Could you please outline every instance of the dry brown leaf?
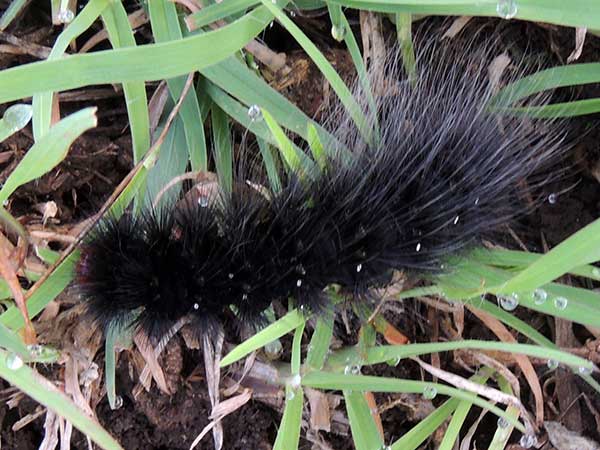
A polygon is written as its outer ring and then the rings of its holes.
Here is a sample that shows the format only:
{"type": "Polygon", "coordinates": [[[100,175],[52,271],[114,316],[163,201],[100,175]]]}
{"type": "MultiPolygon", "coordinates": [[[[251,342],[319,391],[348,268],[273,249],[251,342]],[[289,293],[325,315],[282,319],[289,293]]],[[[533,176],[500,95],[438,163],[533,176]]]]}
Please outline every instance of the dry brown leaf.
{"type": "Polygon", "coordinates": [[[316,431],[321,430],[328,432],[331,432],[331,413],[327,394],[319,390],[306,387],[304,391],[309,403],[310,409],[310,418],[309,420],[310,428],[316,431]]]}
{"type": "MultiPolygon", "coordinates": [[[[141,336],[139,332],[134,337],[134,341],[146,363],[146,367],[149,371],[156,383],[159,389],[166,394],[171,394],[166,382],[163,371],[158,361],[158,357],[146,336],[141,336]]],[[[140,382],[142,382],[142,376],[140,376],[140,382]]],[[[145,370],[141,372],[143,374],[145,370]]]]}
{"type": "Polygon", "coordinates": [[[567,57],[567,64],[577,60],[581,56],[587,32],[587,28],[576,28],[575,39],[575,47],[571,54],[567,57]]]}
{"type": "MultiPolygon", "coordinates": [[[[544,415],[544,407],[542,390],[539,379],[529,358],[524,355],[514,354],[513,357],[521,369],[532,391],[535,401],[535,410],[536,422],[539,426],[543,423],[544,415]]],[[[501,341],[509,343],[516,343],[517,341],[507,328],[497,319],[487,313],[472,306],[467,306],[469,310],[481,320],[501,341]]]]}

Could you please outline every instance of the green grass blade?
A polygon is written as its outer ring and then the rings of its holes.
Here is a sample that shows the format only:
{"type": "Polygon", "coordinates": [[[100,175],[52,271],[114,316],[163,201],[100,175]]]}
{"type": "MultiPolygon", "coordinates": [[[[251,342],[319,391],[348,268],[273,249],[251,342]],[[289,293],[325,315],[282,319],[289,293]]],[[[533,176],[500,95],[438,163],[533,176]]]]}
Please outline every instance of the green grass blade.
{"type": "Polygon", "coordinates": [[[452,450],[459,436],[460,431],[473,405],[470,401],[462,400],[460,402],[455,410],[449,423],[441,443],[440,444],[438,450],[452,450]]]}
{"type": "Polygon", "coordinates": [[[278,7],[269,0],[261,0],[264,6],[267,7],[282,25],[295,39],[302,47],[325,76],[332,88],[336,93],[352,118],[366,142],[372,142],[372,128],[364,114],[352,94],[339,75],[319,50],[294,22],[278,7]]]}
{"type": "MultiPolygon", "coordinates": [[[[145,85],[144,81],[130,81],[123,83],[123,88],[126,104],[131,132],[134,164],[139,161],[150,146],[150,134],[149,115],[145,85]]],[[[104,9],[102,16],[109,39],[113,48],[117,48],[136,47],[136,42],[128,18],[126,10],[121,2],[112,2],[108,8],[104,9]]]]}
{"type": "MultiPolygon", "coordinates": [[[[59,35],[54,44],[50,54],[47,60],[56,60],[63,56],[71,41],[72,41],[87,30],[93,24],[103,11],[109,5],[109,0],[90,0],[79,14],[74,19],[59,35]]],[[[53,91],[39,93],[35,92],[32,99],[33,113],[33,133],[36,141],[49,131],[51,122],[53,91]]],[[[26,71],[22,76],[28,76],[26,71]]],[[[50,76],[57,77],[56,73],[50,76]]]]}
{"type": "Polygon", "coordinates": [[[5,112],[4,115],[0,121],[0,143],[8,137],[25,127],[31,119],[32,115],[32,106],[25,104],[18,104],[10,106],[5,112]]]}
{"type": "Polygon", "coordinates": [[[292,172],[302,177],[312,174],[314,170],[314,165],[309,165],[307,160],[301,158],[290,140],[274,118],[269,112],[263,109],[262,111],[262,115],[276,142],[283,160],[291,171],[292,172]]]}
{"type": "MultiPolygon", "coordinates": [[[[207,171],[207,150],[203,122],[195,89],[191,87],[180,108],[179,115],[183,121],[188,151],[193,171],[207,171]]],[[[156,42],[164,42],[183,39],[183,35],[180,26],[175,3],[165,0],[157,0],[148,3],[153,34],[156,42]]],[[[183,76],[167,80],[168,87],[173,101],[177,101],[183,91],[187,78],[183,76]]]]}
{"type": "Polygon", "coordinates": [[[540,358],[553,359],[571,367],[584,367],[590,369],[594,368],[593,363],[580,357],[559,350],[528,344],[509,343],[492,341],[474,340],[462,340],[447,342],[425,343],[402,345],[385,345],[367,348],[362,355],[354,346],[334,353],[329,359],[330,367],[341,367],[350,363],[369,364],[369,365],[383,363],[387,361],[419,356],[425,354],[466,349],[488,350],[519,354],[540,358]]]}
{"type": "Polygon", "coordinates": [[[4,31],[12,22],[18,15],[21,11],[31,0],[13,0],[10,4],[6,9],[0,18],[0,31],[4,31]]]}
{"type": "Polygon", "coordinates": [[[359,391],[345,390],[343,391],[347,414],[351,429],[353,443],[356,450],[380,450],[385,447],[375,422],[371,413],[371,410],[364,396],[363,392],[359,391]]]}
{"type": "Polygon", "coordinates": [[[50,132],[32,146],[9,176],[0,190],[0,204],[4,202],[18,187],[43,175],[60,163],[65,157],[73,141],[87,130],[96,126],[97,122],[95,114],[97,108],[86,108],[63,119],[51,128],[50,132]]]}
{"type": "Polygon", "coordinates": [[[301,387],[293,387],[288,385],[286,388],[286,401],[283,415],[277,435],[273,450],[294,450],[298,448],[302,415],[303,399],[303,391],[301,387]]]}
{"type": "Polygon", "coordinates": [[[207,67],[221,61],[241,48],[262,31],[267,24],[272,20],[272,16],[265,7],[259,7],[229,25],[207,33],[169,42],[94,52],[90,54],[76,55],[58,60],[36,62],[0,71],[0,104],[26,97],[41,91],[59,91],[97,84],[122,83],[133,81],[150,81],[171,78],[207,67]]]}
{"type": "MultiPolygon", "coordinates": [[[[497,0],[482,0],[476,1],[454,0],[330,0],[330,2],[354,9],[368,10],[389,13],[409,13],[423,15],[481,16],[498,17],[497,6],[497,0]]],[[[515,19],[544,22],[567,26],[600,29],[600,17],[597,13],[597,5],[594,0],[572,0],[566,9],[564,2],[557,0],[518,0],[515,19]]]]}
{"type": "Polygon", "coordinates": [[[217,105],[213,104],[211,111],[211,119],[213,138],[213,151],[216,164],[216,169],[220,186],[225,192],[231,192],[233,185],[233,161],[231,137],[231,133],[227,116],[217,105]]]}
{"type": "Polygon", "coordinates": [[[305,365],[312,370],[321,370],[326,360],[333,333],[333,316],[327,315],[318,318],[313,335],[312,335],[305,362],[305,365]]]}
{"type": "Polygon", "coordinates": [[[305,322],[302,322],[295,330],[292,344],[291,363],[291,371],[292,375],[297,375],[300,373],[301,359],[301,347],[303,332],[304,332],[305,322]]]}
{"type": "Polygon", "coordinates": [[[274,193],[280,192],[282,187],[274,155],[273,156],[272,147],[263,139],[257,136],[257,141],[263,162],[267,172],[267,176],[269,181],[270,188],[274,193]]]}
{"type": "Polygon", "coordinates": [[[501,288],[501,292],[509,293],[511,292],[532,290],[549,282],[563,275],[573,268],[600,260],[600,219],[599,219],[580,230],[534,262],[527,268],[512,278],[501,288]]]}
{"type": "Polygon", "coordinates": [[[0,346],[5,349],[20,356],[24,360],[30,357],[30,353],[27,348],[23,343],[22,339],[10,330],[4,325],[0,324],[0,346]]]}
{"type": "Polygon", "coordinates": [[[123,450],[114,438],[103,429],[100,424],[88,416],[73,403],[70,399],[51,383],[26,365],[12,371],[7,365],[8,352],[0,350],[0,376],[34,399],[70,422],[83,433],[105,450],[123,450]]]}
{"type": "Polygon", "coordinates": [[[403,66],[408,77],[413,77],[416,72],[416,59],[412,37],[412,15],[409,13],[397,13],[395,18],[398,41],[400,45],[403,66]]]}
{"type": "Polygon", "coordinates": [[[521,431],[525,431],[524,426],[499,408],[471,393],[444,385],[435,383],[391,378],[357,375],[351,375],[325,372],[324,371],[307,373],[302,379],[303,386],[321,389],[344,390],[353,390],[377,392],[422,393],[427,389],[434,389],[438,394],[445,395],[472,402],[476,405],[490,411],[499,417],[503,417],[521,431]]]}
{"type": "Polygon", "coordinates": [[[229,0],[224,2],[211,4],[194,13],[193,13],[186,17],[185,22],[190,30],[194,30],[212,23],[218,20],[224,19],[237,13],[242,12],[260,3],[258,0],[229,0]]]}
{"type": "MultiPolygon", "coordinates": [[[[460,403],[459,399],[450,399],[445,402],[401,437],[391,445],[391,450],[416,450],[428,437],[432,435],[439,426],[443,424],[446,419],[453,413],[460,403]]],[[[480,374],[471,376],[469,380],[483,385],[486,383],[491,373],[488,369],[482,369],[480,374]]]]}
{"type": "Polygon", "coordinates": [[[297,310],[295,309],[262,330],[250,338],[246,340],[237,346],[221,360],[220,366],[224,367],[237,361],[254,351],[279,338],[300,326],[305,320],[304,316],[297,310]]]}

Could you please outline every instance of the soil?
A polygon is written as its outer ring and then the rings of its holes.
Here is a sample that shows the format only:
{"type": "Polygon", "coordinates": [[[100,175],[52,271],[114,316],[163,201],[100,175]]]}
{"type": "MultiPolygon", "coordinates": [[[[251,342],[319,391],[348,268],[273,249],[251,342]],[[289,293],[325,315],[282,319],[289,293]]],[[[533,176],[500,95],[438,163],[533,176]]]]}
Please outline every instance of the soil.
{"type": "MultiPolygon", "coordinates": [[[[110,86],[97,86],[61,94],[61,115],[93,104],[99,107],[99,126],[78,140],[58,168],[40,179],[21,188],[12,196],[8,209],[25,224],[41,223],[39,205],[54,201],[59,211],[47,224],[52,227],[72,227],[95,212],[131,168],[131,146],[124,102],[120,91],[110,86]]],[[[135,354],[122,352],[117,371],[117,386],[124,403],[118,410],[111,410],[103,392],[98,392],[93,404],[99,421],[128,450],[185,450],[208,423],[211,407],[207,391],[201,351],[189,349],[179,336],[169,343],[161,359],[172,394],[161,393],[155,386],[134,396],[138,374],[135,354]]],[[[600,159],[598,118],[588,116],[564,123],[575,144],[563,162],[564,176],[544,187],[554,201],[546,201],[515,229],[523,245],[531,251],[545,251],[600,216],[600,159]]],[[[318,70],[278,24],[266,30],[262,38],[275,51],[285,53],[291,72],[278,73],[261,66],[266,79],[310,116],[320,120],[331,96],[318,70]]],[[[527,52],[550,66],[564,63],[574,45],[574,30],[554,26],[489,19],[475,19],[467,27],[501,35],[501,42],[514,53],[527,52]]],[[[546,415],[554,421],[577,410],[581,419],[572,430],[600,441],[599,423],[600,399],[589,387],[565,371],[550,372],[538,365],[538,373],[547,390],[546,415]],[[580,399],[569,407],[556,399],[557,383],[573,383],[576,392],[585,394],[586,402],[580,399]]],[[[223,420],[224,449],[271,449],[281,417],[281,398],[267,400],[253,399],[223,420]]],[[[4,404],[0,407],[0,434],[3,448],[19,450],[37,449],[44,436],[44,414],[15,433],[12,428],[19,419],[36,410],[38,404],[24,397],[13,409],[4,404]]],[[[397,406],[381,413],[386,442],[399,437],[440,403],[439,399],[425,400],[420,396],[376,395],[378,407],[395,401],[397,406]]],[[[400,310],[385,311],[387,320],[414,342],[427,342],[440,335],[446,312],[435,317],[427,306],[415,303],[400,310]]],[[[354,69],[348,53],[330,37],[328,15],[314,13],[309,16],[298,16],[294,19],[320,47],[345,80],[352,79],[354,69]]],[[[29,7],[27,15],[6,31],[10,35],[50,48],[60,30],[51,26],[47,10],[29,7]]],[[[0,181],[4,181],[32,143],[31,129],[27,128],[0,144],[0,181]]],[[[364,369],[363,374],[420,379],[424,376],[414,362],[394,367],[385,365],[364,369]]],[[[321,438],[337,450],[353,449],[347,425],[342,419],[331,432],[321,432],[321,438]]],[[[466,313],[464,338],[494,339],[492,333],[473,316],[466,313]]],[[[478,448],[485,448],[496,426],[493,416],[486,416],[474,438],[478,448]]],[[[548,337],[555,335],[555,324],[540,315],[517,312],[548,337]]],[[[580,62],[600,59],[600,39],[589,35],[580,62]]],[[[0,69],[36,60],[33,56],[8,54],[0,52],[0,69]]],[[[556,95],[584,98],[600,96],[600,86],[586,86],[556,95]]],[[[450,24],[449,20],[431,19],[417,23],[414,28],[438,33],[450,24]]],[[[347,333],[340,321],[336,330],[337,341],[356,344],[356,332],[347,333]]],[[[441,366],[462,375],[469,375],[463,365],[445,356],[441,366]]],[[[316,445],[304,425],[300,449],[327,448],[316,445]]],[[[580,347],[593,336],[581,327],[575,327],[575,344],[580,347]]],[[[88,446],[82,433],[74,432],[71,449],[84,449],[88,446]]],[[[522,398],[527,408],[533,410],[533,400],[527,384],[522,381],[522,398]]],[[[47,368],[47,377],[58,381],[64,378],[63,367],[47,368]]],[[[62,313],[78,301],[66,293],[60,300],[62,313]]],[[[150,35],[146,24],[136,35],[140,43],[146,42],[150,35]]],[[[210,432],[196,448],[214,449],[210,432]]],[[[100,368],[104,365],[104,355],[100,349],[94,359],[100,368]]],[[[78,47],[100,28],[96,26],[78,41],[78,47]]],[[[435,448],[439,441],[439,432],[424,448],[435,448]]],[[[350,19],[357,36],[359,19],[351,14],[350,19]]],[[[290,347],[290,339],[282,339],[284,348],[283,361],[290,347]]],[[[14,394],[4,382],[3,399],[14,394]]],[[[358,320],[350,315],[352,330],[358,330],[358,320]]],[[[506,242],[516,249],[520,245],[510,236],[506,242]]],[[[394,26],[384,22],[385,33],[390,35],[394,26]]],[[[151,83],[148,87],[149,97],[157,86],[151,83]]],[[[478,418],[470,416],[466,427],[478,418]]],[[[227,336],[234,342],[237,336],[227,336]]]]}

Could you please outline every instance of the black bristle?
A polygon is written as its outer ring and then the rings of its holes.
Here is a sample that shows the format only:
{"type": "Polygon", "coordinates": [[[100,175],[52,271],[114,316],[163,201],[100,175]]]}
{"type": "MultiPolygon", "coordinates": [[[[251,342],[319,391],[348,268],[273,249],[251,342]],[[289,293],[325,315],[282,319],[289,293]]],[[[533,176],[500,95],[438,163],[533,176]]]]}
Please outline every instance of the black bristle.
{"type": "Polygon", "coordinates": [[[519,117],[490,112],[488,104],[496,89],[481,72],[473,72],[473,64],[479,68],[490,52],[488,47],[480,51],[465,50],[471,56],[431,49],[421,55],[418,76],[410,81],[398,81],[397,69],[392,68],[372,83],[385,93],[376,98],[380,138],[374,145],[365,143],[348,116],[333,113],[330,122],[340,148],[332,149],[322,171],[299,178],[289,177],[279,192],[265,193],[244,184],[242,176],[231,193],[223,193],[208,206],[184,203],[135,219],[128,215],[118,220],[105,219],[84,246],[77,280],[88,302],[90,313],[103,328],[113,319],[125,321],[135,313],[139,313],[135,323],[155,339],[178,320],[188,316],[199,331],[214,330],[231,306],[242,323],[257,323],[272,302],[294,299],[296,305],[317,313],[331,309],[323,289],[334,283],[358,297],[367,296],[368,290],[385,282],[393,269],[427,274],[441,271],[443,258],[469,248],[501,225],[525,212],[519,193],[519,183],[526,179],[532,187],[544,180],[536,176],[558,153],[562,137],[551,125],[540,133],[539,125],[519,117]],[[344,147],[352,150],[352,158],[341,157],[344,147]]]}

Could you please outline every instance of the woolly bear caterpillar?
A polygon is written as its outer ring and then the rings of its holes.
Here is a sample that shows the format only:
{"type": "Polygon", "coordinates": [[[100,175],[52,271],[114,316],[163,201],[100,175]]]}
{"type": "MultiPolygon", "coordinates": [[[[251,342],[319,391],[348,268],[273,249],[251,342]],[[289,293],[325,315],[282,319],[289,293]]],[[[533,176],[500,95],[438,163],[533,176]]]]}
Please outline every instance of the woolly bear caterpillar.
{"type": "Polygon", "coordinates": [[[265,194],[244,186],[242,174],[236,189],[221,193],[209,204],[181,202],[168,209],[145,212],[141,217],[124,216],[120,220],[104,219],[84,245],[77,278],[94,322],[105,328],[113,319],[125,322],[136,313],[135,325],[152,338],[159,338],[172,324],[187,316],[200,333],[218,329],[224,317],[230,316],[232,307],[242,323],[255,323],[274,300],[294,299],[295,305],[318,313],[329,308],[323,288],[335,283],[358,297],[366,296],[370,288],[381,285],[393,269],[421,273],[440,272],[443,258],[468,248],[484,236],[526,210],[519,200],[517,183],[527,178],[532,186],[543,181],[534,175],[559,153],[562,135],[550,126],[541,134],[529,120],[496,112],[511,103],[509,98],[494,111],[487,106],[496,89],[480,69],[492,47],[455,52],[433,47],[420,55],[425,61],[412,81],[399,81],[398,70],[393,62],[383,78],[370,80],[379,88],[372,126],[378,121],[380,134],[375,144],[365,142],[345,112],[333,113],[328,123],[340,145],[330,150],[321,169],[307,176],[288,176],[280,190],[265,194]],[[351,158],[343,158],[341,147],[351,149],[351,158]]]}

